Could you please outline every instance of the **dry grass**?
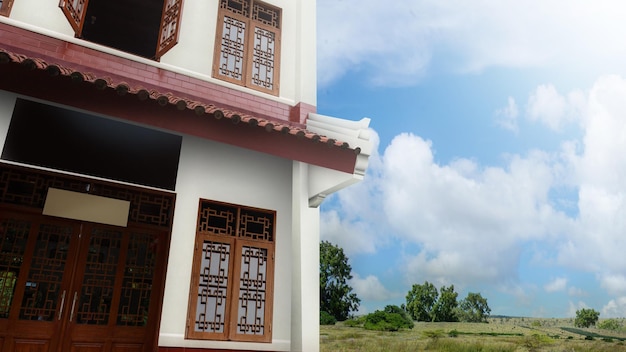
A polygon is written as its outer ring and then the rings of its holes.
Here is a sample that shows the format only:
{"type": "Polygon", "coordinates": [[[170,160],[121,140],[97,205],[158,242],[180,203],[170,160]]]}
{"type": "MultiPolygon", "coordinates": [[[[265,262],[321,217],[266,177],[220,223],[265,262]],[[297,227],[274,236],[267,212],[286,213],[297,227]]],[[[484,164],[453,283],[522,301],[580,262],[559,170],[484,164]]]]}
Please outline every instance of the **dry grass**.
{"type": "Polygon", "coordinates": [[[574,332],[562,330],[561,327],[573,327],[573,319],[492,318],[489,324],[457,323],[417,323],[411,331],[388,332],[370,331],[357,327],[348,327],[340,323],[334,326],[322,326],[320,330],[320,351],[325,352],[392,352],[434,351],[467,352],[548,352],[581,352],[585,351],[596,352],[626,352],[626,341],[622,342],[620,339],[626,340],[626,331],[611,331],[595,329],[581,329],[574,332]],[[593,340],[585,340],[585,334],[597,334],[593,340]]]}

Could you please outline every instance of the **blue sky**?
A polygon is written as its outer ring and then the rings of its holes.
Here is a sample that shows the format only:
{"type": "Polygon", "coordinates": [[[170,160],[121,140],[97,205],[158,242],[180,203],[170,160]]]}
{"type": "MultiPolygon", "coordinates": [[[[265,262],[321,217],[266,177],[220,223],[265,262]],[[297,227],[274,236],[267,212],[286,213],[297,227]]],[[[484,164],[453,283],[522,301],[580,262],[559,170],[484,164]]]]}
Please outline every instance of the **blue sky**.
{"type": "Polygon", "coordinates": [[[626,4],[620,1],[554,0],[448,0],[444,1],[398,0],[391,2],[372,0],[318,0],[318,113],[356,120],[370,116],[376,145],[365,180],[330,197],[322,205],[322,238],[342,247],[350,259],[354,277],[350,284],[362,300],[360,312],[364,314],[391,304],[402,304],[412,284],[428,281],[438,286],[453,284],[462,298],[469,292],[479,292],[487,298],[493,314],[540,317],[571,317],[582,306],[599,310],[602,317],[626,317],[626,44],[626,4]]]}

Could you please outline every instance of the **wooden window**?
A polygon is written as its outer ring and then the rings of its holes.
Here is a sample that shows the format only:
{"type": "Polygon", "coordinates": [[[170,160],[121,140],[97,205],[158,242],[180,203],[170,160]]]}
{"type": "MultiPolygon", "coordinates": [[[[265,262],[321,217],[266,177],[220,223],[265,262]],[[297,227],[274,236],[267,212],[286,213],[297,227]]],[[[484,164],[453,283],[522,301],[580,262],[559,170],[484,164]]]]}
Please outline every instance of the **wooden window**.
{"type": "Polygon", "coordinates": [[[271,342],[272,328],[274,257],[275,239],[275,212],[200,199],[193,263],[186,333],[187,339],[202,339],[265,342],[271,342]]]}
{"type": "Polygon", "coordinates": [[[74,30],[77,37],[145,57],[157,60],[177,43],[182,9],[182,0],[168,0],[156,1],[140,0],[132,2],[118,1],[93,1],[91,4],[89,0],[61,0],[59,5],[74,30]]]}
{"type": "Polygon", "coordinates": [[[9,16],[13,2],[13,0],[0,0],[0,15],[3,16],[9,16]]]}
{"type": "Polygon", "coordinates": [[[281,9],[255,0],[220,0],[220,5],[217,26],[217,33],[213,71],[213,76],[226,81],[278,96],[279,86],[279,69],[281,30],[281,9]]]}

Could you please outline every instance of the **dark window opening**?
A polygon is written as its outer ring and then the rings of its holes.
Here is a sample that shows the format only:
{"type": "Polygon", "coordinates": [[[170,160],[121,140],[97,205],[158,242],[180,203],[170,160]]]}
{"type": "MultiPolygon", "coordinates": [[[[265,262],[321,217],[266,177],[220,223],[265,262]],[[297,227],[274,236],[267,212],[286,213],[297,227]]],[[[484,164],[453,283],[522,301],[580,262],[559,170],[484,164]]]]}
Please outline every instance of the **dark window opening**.
{"type": "Polygon", "coordinates": [[[147,58],[153,58],[157,49],[158,40],[164,2],[160,0],[90,0],[87,7],[81,37],[86,40],[107,46],[147,58]]]}
{"type": "MultiPolygon", "coordinates": [[[[99,117],[89,114],[21,99],[17,99],[2,154],[2,159],[121,181],[171,190],[175,189],[182,137],[172,134],[122,122],[99,117]]],[[[16,184],[13,188],[17,194],[27,190],[27,186],[16,184]]]]}

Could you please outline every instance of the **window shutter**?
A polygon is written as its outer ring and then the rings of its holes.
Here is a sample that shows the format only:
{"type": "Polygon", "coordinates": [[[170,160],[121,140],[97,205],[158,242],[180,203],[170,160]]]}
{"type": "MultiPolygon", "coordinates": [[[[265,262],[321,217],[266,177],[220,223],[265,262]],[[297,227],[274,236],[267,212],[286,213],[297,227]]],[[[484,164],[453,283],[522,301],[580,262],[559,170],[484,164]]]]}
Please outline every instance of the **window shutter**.
{"type": "Polygon", "coordinates": [[[238,239],[234,275],[238,275],[233,280],[234,289],[233,300],[237,300],[232,306],[233,312],[231,316],[231,327],[230,332],[232,341],[271,342],[271,334],[273,288],[273,253],[272,244],[238,239]]]}
{"type": "Polygon", "coordinates": [[[155,54],[155,59],[159,59],[178,42],[178,37],[180,25],[180,19],[182,11],[182,0],[166,0],[164,4],[161,21],[157,46],[157,50],[155,54]]]}
{"type": "Polygon", "coordinates": [[[60,0],[59,6],[62,10],[75,32],[76,37],[80,37],[82,30],[84,22],[85,15],[89,0],[60,0]]]}
{"type": "Polygon", "coordinates": [[[201,242],[196,244],[199,255],[195,253],[194,268],[200,268],[192,279],[193,287],[197,292],[191,292],[190,311],[194,311],[195,315],[188,328],[187,335],[191,338],[208,338],[218,340],[226,340],[228,336],[228,323],[230,311],[229,307],[231,298],[229,293],[232,279],[229,275],[231,273],[232,257],[234,246],[234,238],[221,238],[217,236],[205,235],[201,242]]]}

